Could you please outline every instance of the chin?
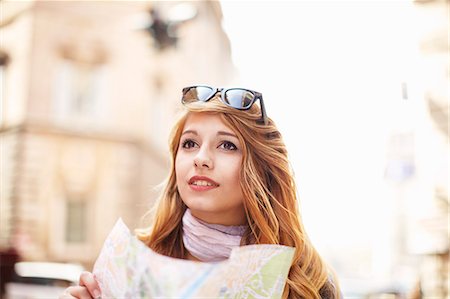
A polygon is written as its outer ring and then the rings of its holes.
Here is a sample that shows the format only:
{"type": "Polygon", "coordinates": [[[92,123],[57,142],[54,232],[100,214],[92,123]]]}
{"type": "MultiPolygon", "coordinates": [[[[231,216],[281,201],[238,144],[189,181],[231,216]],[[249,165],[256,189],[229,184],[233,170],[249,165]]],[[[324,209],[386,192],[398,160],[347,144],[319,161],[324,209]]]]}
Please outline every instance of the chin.
{"type": "Polygon", "coordinates": [[[200,203],[193,201],[189,201],[185,202],[186,206],[192,211],[195,211],[203,213],[217,213],[219,212],[217,208],[216,207],[212,207],[204,202],[200,203]]]}

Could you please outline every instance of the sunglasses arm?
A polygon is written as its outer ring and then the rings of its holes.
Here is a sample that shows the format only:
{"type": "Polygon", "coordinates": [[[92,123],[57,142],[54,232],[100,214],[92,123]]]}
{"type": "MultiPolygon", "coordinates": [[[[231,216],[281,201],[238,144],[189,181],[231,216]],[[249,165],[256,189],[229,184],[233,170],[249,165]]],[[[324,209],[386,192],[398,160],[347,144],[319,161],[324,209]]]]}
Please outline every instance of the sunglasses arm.
{"type": "Polygon", "coordinates": [[[265,126],[266,124],[267,126],[268,122],[267,116],[264,103],[262,96],[262,94],[258,94],[259,99],[261,108],[262,120],[265,126]]]}

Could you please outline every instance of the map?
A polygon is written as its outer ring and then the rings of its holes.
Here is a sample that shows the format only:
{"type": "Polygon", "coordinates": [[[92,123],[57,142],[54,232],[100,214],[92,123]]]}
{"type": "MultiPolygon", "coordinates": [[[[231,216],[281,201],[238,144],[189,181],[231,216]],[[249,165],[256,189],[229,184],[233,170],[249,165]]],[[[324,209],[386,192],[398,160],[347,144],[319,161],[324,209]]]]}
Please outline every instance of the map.
{"type": "Polygon", "coordinates": [[[119,219],[105,241],[93,270],[102,291],[102,298],[249,298],[281,298],[294,253],[294,248],[280,245],[252,245],[237,247],[233,249],[229,258],[225,261],[213,263],[199,262],[168,257],[154,252],[132,234],[123,221],[119,219]]]}

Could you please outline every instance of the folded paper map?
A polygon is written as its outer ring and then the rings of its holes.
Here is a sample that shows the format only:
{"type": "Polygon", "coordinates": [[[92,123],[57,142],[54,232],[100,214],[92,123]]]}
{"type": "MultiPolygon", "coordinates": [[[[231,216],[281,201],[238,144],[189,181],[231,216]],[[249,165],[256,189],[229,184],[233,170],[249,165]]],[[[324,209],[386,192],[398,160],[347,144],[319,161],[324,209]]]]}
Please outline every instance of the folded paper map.
{"type": "Polygon", "coordinates": [[[232,250],[230,258],[221,262],[212,263],[198,262],[168,257],[154,252],[132,234],[120,218],[110,233],[105,242],[93,270],[102,291],[102,298],[267,298],[281,298],[294,253],[294,248],[278,245],[253,245],[237,247],[232,250]]]}

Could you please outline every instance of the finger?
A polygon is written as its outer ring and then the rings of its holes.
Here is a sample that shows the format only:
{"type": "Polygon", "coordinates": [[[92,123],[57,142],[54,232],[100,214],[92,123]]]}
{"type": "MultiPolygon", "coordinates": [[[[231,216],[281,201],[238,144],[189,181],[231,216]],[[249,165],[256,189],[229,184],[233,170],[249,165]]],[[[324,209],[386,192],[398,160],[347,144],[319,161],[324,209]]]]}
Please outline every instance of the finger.
{"type": "Polygon", "coordinates": [[[92,299],[92,297],[90,293],[88,291],[86,287],[82,286],[73,286],[75,287],[70,287],[68,290],[69,295],[74,296],[69,298],[88,299],[92,299]]]}
{"type": "Polygon", "coordinates": [[[71,287],[70,287],[66,289],[65,290],[62,294],[59,295],[58,299],[74,299],[75,297],[74,298],[71,294],[70,296],[70,291],[71,287]]]}
{"type": "Polygon", "coordinates": [[[100,288],[92,273],[85,271],[81,274],[79,284],[81,286],[85,286],[90,294],[93,298],[100,298],[101,294],[100,288]]]}

